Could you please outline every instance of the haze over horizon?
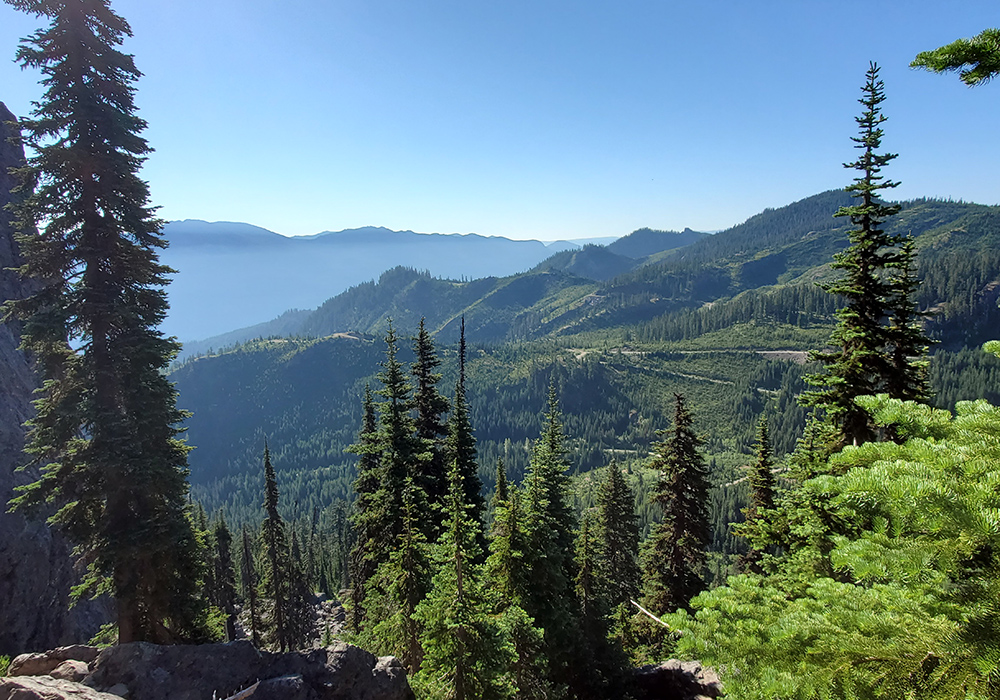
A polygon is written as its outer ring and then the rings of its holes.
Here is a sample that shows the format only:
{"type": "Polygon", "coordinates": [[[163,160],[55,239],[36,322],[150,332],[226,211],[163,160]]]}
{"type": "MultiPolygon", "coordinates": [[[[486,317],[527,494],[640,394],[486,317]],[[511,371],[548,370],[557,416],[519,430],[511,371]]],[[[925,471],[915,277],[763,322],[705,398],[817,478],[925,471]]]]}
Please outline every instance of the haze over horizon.
{"type": "MultiPolygon", "coordinates": [[[[934,2],[705,2],[690,6],[649,2],[516,2],[494,5],[435,0],[426,3],[293,0],[280,4],[256,0],[175,0],[170,3],[114,0],[113,7],[129,21],[136,36],[124,44],[146,76],[138,83],[137,101],[153,153],[143,171],[163,219],[247,222],[289,236],[376,225],[391,229],[554,240],[624,235],[638,228],[724,230],[763,210],[849,184],[857,100],[869,59],[880,63],[885,84],[885,148],[900,155],[885,172],[900,183],[892,198],[939,197],[998,203],[994,164],[1000,160],[1000,141],[992,137],[1000,92],[994,84],[969,90],[957,78],[908,69],[915,54],[997,25],[995,2],[975,1],[946,7],[934,2]]],[[[26,115],[41,92],[36,71],[23,71],[12,61],[18,40],[44,24],[4,4],[0,8],[0,97],[15,114],[26,115]]]]}

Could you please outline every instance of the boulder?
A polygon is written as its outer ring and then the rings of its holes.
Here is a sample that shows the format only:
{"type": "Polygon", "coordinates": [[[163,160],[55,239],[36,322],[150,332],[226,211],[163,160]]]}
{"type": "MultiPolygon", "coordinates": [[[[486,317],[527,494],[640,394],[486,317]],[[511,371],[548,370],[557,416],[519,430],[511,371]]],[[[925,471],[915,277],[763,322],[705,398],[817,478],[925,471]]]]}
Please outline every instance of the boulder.
{"type": "Polygon", "coordinates": [[[101,653],[84,683],[99,690],[107,690],[118,684],[123,684],[130,700],[210,700],[220,698],[267,700],[280,697],[296,700],[412,700],[413,696],[401,664],[393,657],[378,658],[362,649],[343,643],[323,649],[278,654],[258,650],[248,641],[242,640],[226,644],[161,646],[142,642],[131,643],[108,648],[101,653]]]}
{"type": "Polygon", "coordinates": [[[637,700],[706,700],[723,696],[723,687],[714,669],[704,667],[697,661],[684,662],[676,660],[669,660],[658,664],[644,666],[634,669],[632,679],[632,695],[637,700]]]}
{"type": "Polygon", "coordinates": [[[0,677],[0,700],[123,700],[120,696],[110,694],[97,691],[87,686],[69,681],[56,679],[46,676],[0,677]]]}
{"type": "Polygon", "coordinates": [[[26,676],[49,675],[58,667],[64,663],[72,661],[81,664],[83,668],[87,669],[90,663],[96,660],[101,652],[99,648],[81,645],[72,645],[40,653],[22,654],[13,659],[8,670],[8,676],[26,676]]]}

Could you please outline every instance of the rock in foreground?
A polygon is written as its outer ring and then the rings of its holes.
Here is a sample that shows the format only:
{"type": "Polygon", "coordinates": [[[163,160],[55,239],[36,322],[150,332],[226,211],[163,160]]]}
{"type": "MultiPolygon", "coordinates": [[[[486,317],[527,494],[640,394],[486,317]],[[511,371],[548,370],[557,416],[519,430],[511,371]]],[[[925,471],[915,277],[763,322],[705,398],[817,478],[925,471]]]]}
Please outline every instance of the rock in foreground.
{"type": "MultiPolygon", "coordinates": [[[[107,648],[86,666],[88,671],[81,685],[44,676],[19,676],[0,680],[0,700],[31,700],[35,698],[50,700],[119,700],[122,696],[132,700],[272,700],[413,700],[403,667],[394,657],[379,658],[359,648],[342,643],[324,649],[278,654],[258,650],[245,640],[226,644],[162,646],[139,642],[107,648]]],[[[69,652],[78,648],[93,657],[87,647],[76,647],[24,657],[16,672],[52,673],[69,660],[87,665],[85,659],[66,659],[82,654],[69,652]]]]}
{"type": "Polygon", "coordinates": [[[324,649],[278,654],[258,650],[245,640],[227,644],[162,646],[139,642],[109,648],[101,653],[84,683],[99,690],[108,690],[124,684],[129,700],[210,700],[235,696],[260,700],[276,696],[292,700],[410,700],[412,696],[403,667],[394,659],[380,659],[357,647],[342,643],[324,649]]]}

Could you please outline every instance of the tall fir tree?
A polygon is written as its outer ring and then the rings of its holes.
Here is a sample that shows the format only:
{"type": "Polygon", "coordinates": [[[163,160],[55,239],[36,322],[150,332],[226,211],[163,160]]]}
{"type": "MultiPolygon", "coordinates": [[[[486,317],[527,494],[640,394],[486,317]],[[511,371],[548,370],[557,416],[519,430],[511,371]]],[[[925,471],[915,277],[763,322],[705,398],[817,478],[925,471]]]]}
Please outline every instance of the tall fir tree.
{"type": "Polygon", "coordinates": [[[263,646],[260,634],[260,603],[258,596],[259,577],[257,571],[255,552],[248,527],[242,527],[241,545],[240,578],[242,596],[244,603],[244,628],[249,630],[252,644],[259,649],[263,646]]]}
{"type": "Polygon", "coordinates": [[[269,617],[267,626],[273,647],[282,652],[289,648],[289,639],[286,621],[286,617],[289,607],[289,565],[284,522],[277,510],[279,496],[275,472],[271,463],[269,448],[265,440],[264,455],[265,487],[265,518],[261,527],[261,534],[264,551],[264,572],[261,578],[261,589],[269,605],[269,617]]]}
{"type": "Polygon", "coordinates": [[[600,587],[608,605],[613,609],[622,604],[627,604],[638,596],[641,578],[638,556],[639,538],[638,521],[635,511],[635,497],[625,480],[620,467],[613,461],[597,494],[597,515],[595,541],[600,587]]]}
{"type": "Polygon", "coordinates": [[[857,160],[845,165],[861,173],[847,189],[857,200],[857,204],[839,209],[836,216],[848,217],[855,228],[849,232],[850,247],[834,256],[833,269],[844,271],[844,277],[822,288],[845,299],[846,305],[837,312],[838,323],[831,336],[832,352],[812,352],[811,357],[826,364],[825,372],[807,378],[817,389],[802,395],[805,405],[821,407],[841,432],[845,444],[860,444],[878,437],[868,415],[855,401],[857,397],[885,392],[893,388],[893,377],[901,372],[906,376],[902,383],[910,389],[921,383],[927,389],[919,356],[926,354],[926,341],[921,350],[913,319],[913,293],[916,285],[908,271],[913,248],[901,252],[902,236],[888,234],[882,227],[886,220],[899,212],[900,207],[883,202],[879,194],[900,184],[886,179],[879,173],[897,154],[878,153],[884,133],[881,125],[887,118],[880,112],[885,90],[877,65],[871,63],[859,101],[865,109],[857,120],[860,136],[852,138],[861,153],[857,160]],[[897,317],[902,325],[894,330],[887,325],[890,317],[897,317]],[[902,354],[897,358],[890,357],[894,347],[899,347],[902,354]],[[893,270],[903,273],[893,279],[893,270]],[[917,360],[905,353],[918,354],[917,360]]]}
{"type": "Polygon", "coordinates": [[[738,559],[738,569],[742,572],[762,574],[761,561],[769,549],[774,549],[769,544],[773,539],[769,531],[775,518],[775,509],[776,485],[773,470],[774,466],[769,427],[766,418],[762,417],[758,424],[755,462],[750,467],[747,479],[749,487],[749,505],[744,509],[745,521],[734,527],[735,534],[746,539],[748,543],[748,550],[738,559]]]}
{"type": "Polygon", "coordinates": [[[315,612],[312,604],[313,592],[305,570],[298,534],[293,527],[288,560],[288,602],[286,624],[288,641],[291,648],[308,648],[314,639],[316,628],[315,612]]]}
{"type": "Polygon", "coordinates": [[[447,451],[448,459],[456,464],[462,476],[463,487],[465,491],[465,500],[474,523],[479,523],[479,532],[478,537],[480,551],[484,553],[486,545],[483,521],[485,510],[485,499],[482,494],[482,483],[479,477],[476,459],[476,443],[469,415],[469,408],[465,388],[465,373],[466,349],[464,316],[461,323],[459,354],[459,376],[456,386],[451,415],[448,424],[447,451]]]}
{"type": "Polygon", "coordinates": [[[430,593],[417,609],[416,615],[423,628],[421,640],[425,655],[415,683],[424,686],[430,695],[458,700],[507,697],[508,686],[503,679],[507,656],[499,627],[490,612],[490,605],[482,584],[482,566],[476,563],[482,558],[477,546],[481,525],[472,519],[465,497],[463,477],[456,462],[450,469],[446,527],[437,551],[437,568],[430,593]]]}
{"type": "Polygon", "coordinates": [[[422,628],[420,620],[415,615],[418,604],[425,598],[429,589],[431,572],[429,546],[424,536],[420,521],[426,516],[426,503],[421,489],[415,485],[412,477],[406,476],[403,483],[401,523],[396,543],[371,580],[365,600],[365,607],[368,617],[359,640],[362,645],[380,654],[397,656],[412,675],[419,670],[424,655],[420,641],[422,628]]]}
{"type": "Polygon", "coordinates": [[[703,573],[711,534],[708,507],[708,470],[699,449],[702,442],[693,429],[693,422],[682,395],[675,393],[675,407],[672,430],[657,432],[663,439],[653,445],[652,454],[647,466],[661,475],[650,500],[662,510],[662,519],[654,528],[644,546],[642,555],[644,594],[643,605],[659,615],[687,607],[691,598],[705,588],[703,573]]]}
{"type": "Polygon", "coordinates": [[[221,512],[213,527],[216,550],[214,559],[215,569],[215,594],[212,601],[225,616],[225,629],[226,641],[234,641],[236,637],[236,586],[235,573],[232,556],[232,536],[221,512]]]}
{"type": "Polygon", "coordinates": [[[382,531],[387,525],[387,517],[383,510],[385,505],[378,496],[381,483],[379,435],[374,403],[370,386],[366,385],[364,394],[362,423],[357,442],[349,449],[360,457],[357,468],[358,476],[354,483],[355,498],[352,519],[355,542],[350,554],[351,601],[349,623],[350,629],[355,633],[360,631],[365,618],[364,601],[368,582],[385,556],[384,544],[388,538],[382,531]]]}
{"type": "MultiPolygon", "coordinates": [[[[377,392],[384,400],[379,403],[380,425],[377,440],[379,459],[379,487],[376,496],[381,512],[377,519],[380,525],[378,531],[367,533],[376,539],[374,545],[385,553],[393,549],[403,528],[403,489],[408,478],[414,481],[410,487],[424,491],[415,478],[422,472],[422,463],[431,457],[417,437],[411,410],[413,406],[411,391],[404,366],[397,358],[397,337],[390,320],[386,338],[386,356],[378,377],[383,387],[377,392]]],[[[420,499],[427,501],[423,494],[420,499]]]]}
{"type": "Polygon", "coordinates": [[[89,562],[84,591],[109,590],[116,601],[119,641],[173,642],[206,638],[206,607],[199,593],[203,569],[198,557],[198,542],[187,514],[187,448],[179,439],[184,414],[175,407],[176,392],[163,372],[180,347],[156,329],[166,315],[167,268],[158,262],[157,250],[165,245],[147,186],[137,175],[150,149],[141,133],[147,124],[136,115],[133,97],[139,74],[132,57],[117,50],[132,29],[104,0],[6,0],[10,5],[51,22],[24,40],[16,56],[23,67],[40,69],[45,90],[30,119],[21,122],[25,143],[35,154],[19,172],[25,196],[15,210],[24,264],[20,274],[35,281],[35,293],[5,306],[10,316],[24,320],[24,346],[35,358],[44,383],[36,399],[37,416],[30,422],[26,453],[43,469],[39,480],[21,489],[14,506],[24,508],[55,501],[60,507],[52,519],[76,544],[83,561],[89,562]]]}
{"type": "MultiPolygon", "coordinates": [[[[414,344],[415,359],[410,371],[415,380],[413,402],[416,413],[415,424],[417,437],[423,442],[424,449],[430,453],[430,458],[419,463],[419,471],[415,476],[416,482],[425,492],[429,506],[434,509],[443,509],[448,486],[444,438],[449,432],[443,417],[449,410],[449,402],[438,392],[437,385],[443,375],[435,371],[440,365],[431,337],[425,326],[425,320],[421,318],[414,344]]],[[[428,538],[435,538],[439,534],[441,518],[426,518],[428,538]]]]}
{"type": "Polygon", "coordinates": [[[920,282],[915,271],[916,258],[915,240],[908,235],[901,244],[899,260],[889,266],[890,280],[893,286],[889,304],[888,347],[890,371],[885,380],[884,393],[896,399],[927,402],[930,396],[928,375],[929,363],[926,357],[931,343],[920,322],[931,314],[917,310],[914,301],[920,282]]]}
{"type": "Polygon", "coordinates": [[[542,434],[534,447],[528,473],[525,477],[524,518],[525,544],[523,555],[525,576],[524,608],[538,626],[544,629],[546,646],[551,666],[552,679],[556,684],[568,683],[573,662],[572,647],[576,632],[576,614],[574,544],[575,514],[569,500],[566,452],[557,392],[554,383],[549,388],[548,407],[542,434]]]}

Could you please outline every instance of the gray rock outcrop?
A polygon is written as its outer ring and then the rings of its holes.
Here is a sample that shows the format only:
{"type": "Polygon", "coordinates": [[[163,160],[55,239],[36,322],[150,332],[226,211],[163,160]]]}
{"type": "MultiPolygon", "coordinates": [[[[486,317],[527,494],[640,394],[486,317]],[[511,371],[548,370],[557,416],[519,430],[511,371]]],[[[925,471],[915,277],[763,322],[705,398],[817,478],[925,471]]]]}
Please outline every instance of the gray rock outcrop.
{"type": "Polygon", "coordinates": [[[0,700],[122,700],[121,696],[100,692],[75,682],[53,678],[49,676],[23,676],[11,678],[0,678],[0,700]]]}
{"type": "Polygon", "coordinates": [[[642,666],[633,670],[631,694],[637,700],[709,700],[723,695],[723,688],[718,676],[714,670],[703,666],[697,661],[687,661],[669,660],[659,664],[642,666]]]}
{"type": "MultiPolygon", "coordinates": [[[[15,323],[0,323],[0,655],[12,655],[88,639],[107,618],[93,605],[82,605],[70,613],[68,603],[69,588],[74,582],[69,545],[42,522],[28,520],[21,515],[8,513],[7,504],[17,486],[33,480],[38,474],[14,473],[23,462],[22,450],[24,438],[22,425],[32,414],[31,396],[37,381],[28,360],[19,349],[21,326],[15,323]]],[[[8,123],[16,118],[0,102],[0,304],[10,299],[22,298],[30,289],[11,268],[19,264],[19,257],[10,222],[10,212],[2,208],[11,201],[14,179],[7,169],[24,164],[23,150],[8,139],[14,134],[8,123]]]]}
{"type": "Polygon", "coordinates": [[[99,690],[117,692],[123,685],[130,700],[211,700],[215,698],[252,698],[259,700],[282,698],[289,700],[411,700],[413,696],[401,664],[394,658],[379,659],[362,649],[343,643],[323,649],[279,654],[258,650],[248,641],[237,641],[227,644],[162,646],[139,642],[121,645],[104,650],[92,666],[94,670],[83,682],[99,690]]]}

